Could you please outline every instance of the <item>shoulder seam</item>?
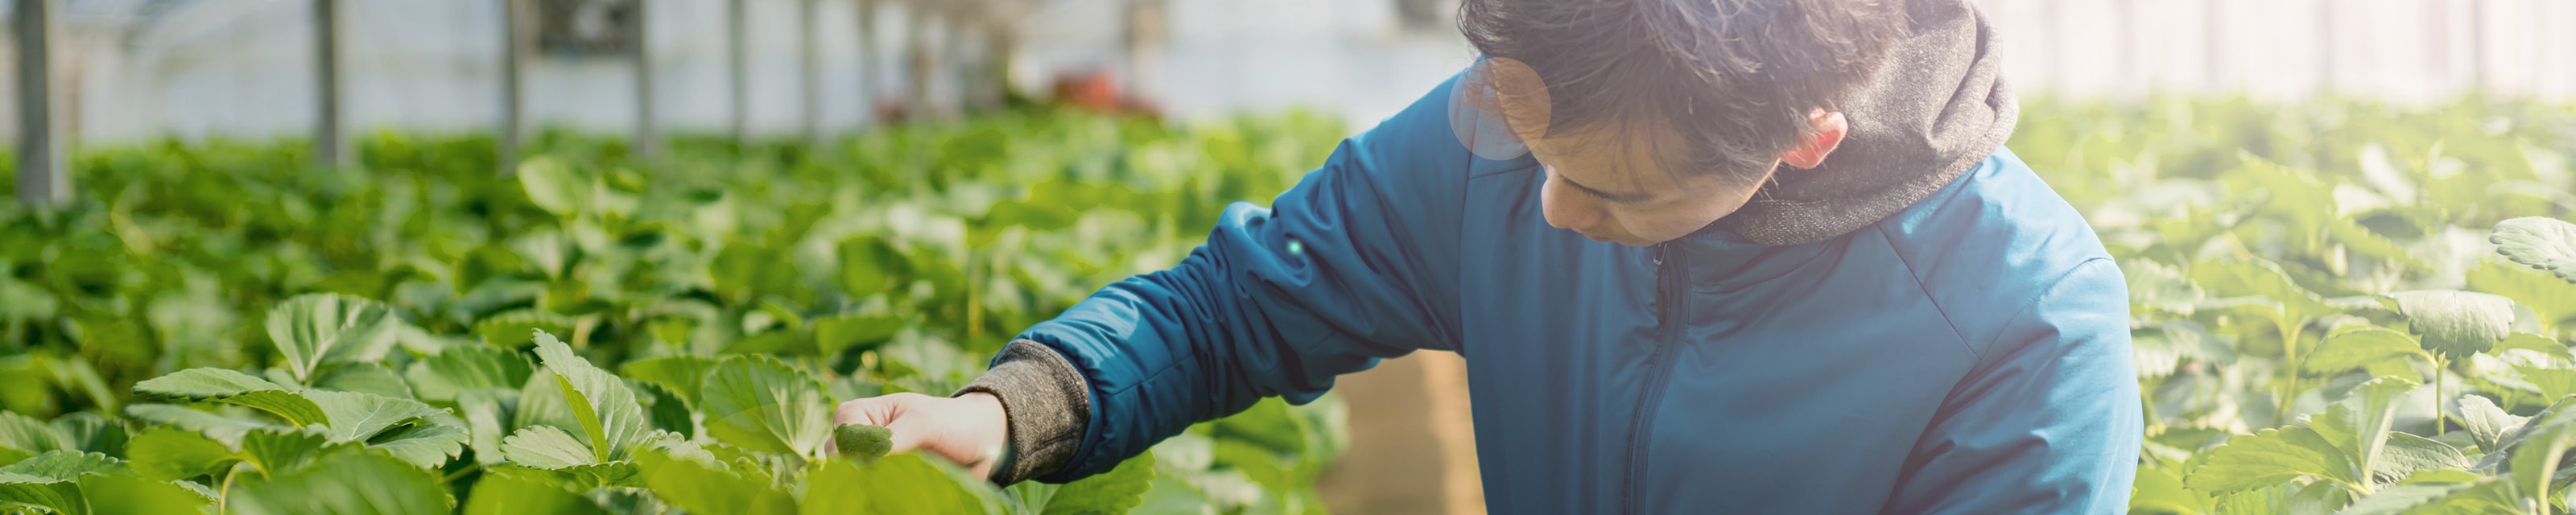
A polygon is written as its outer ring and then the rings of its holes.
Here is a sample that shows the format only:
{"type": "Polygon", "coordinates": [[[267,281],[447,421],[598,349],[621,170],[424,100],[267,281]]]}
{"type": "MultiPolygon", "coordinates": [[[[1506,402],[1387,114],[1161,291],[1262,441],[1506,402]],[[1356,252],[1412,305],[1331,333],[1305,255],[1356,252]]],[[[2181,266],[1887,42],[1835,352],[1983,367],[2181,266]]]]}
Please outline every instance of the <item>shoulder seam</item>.
{"type": "Polygon", "coordinates": [[[1881,237],[1882,241],[1889,246],[1891,254],[1906,268],[1905,275],[1910,282],[1941,317],[1944,323],[1951,329],[1955,341],[1974,359],[1981,362],[1984,356],[1975,348],[1969,345],[1964,334],[1936,296],[1930,294],[1927,287],[1922,284],[1919,272],[1901,247],[1896,244],[1892,236],[1888,234],[1883,224],[1871,224],[1870,229],[1881,237]]]}

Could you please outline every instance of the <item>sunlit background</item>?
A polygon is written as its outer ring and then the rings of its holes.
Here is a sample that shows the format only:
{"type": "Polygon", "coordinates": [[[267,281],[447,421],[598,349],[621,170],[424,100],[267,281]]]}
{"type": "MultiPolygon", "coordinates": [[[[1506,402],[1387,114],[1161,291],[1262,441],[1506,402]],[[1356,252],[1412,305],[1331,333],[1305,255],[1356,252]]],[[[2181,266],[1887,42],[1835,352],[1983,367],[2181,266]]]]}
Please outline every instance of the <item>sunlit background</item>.
{"type": "MultiPolygon", "coordinates": [[[[116,419],[135,382],[186,367],[270,367],[262,314],[291,294],[337,291],[387,302],[408,324],[390,371],[458,345],[526,346],[505,329],[577,330],[595,362],[677,355],[779,354],[822,380],[830,397],[955,387],[1012,333],[1121,275],[1171,265],[1199,239],[1224,201],[1266,199],[1323,158],[1337,138],[1393,114],[1475,57],[1454,27],[1454,0],[11,0],[0,132],[12,142],[10,201],[0,201],[0,408],[45,420],[85,412],[116,419]]],[[[2151,437],[2138,494],[2141,513],[2223,512],[2278,485],[2218,485],[2189,477],[2228,435],[2293,424],[2351,397],[2372,376],[2405,376],[2396,426],[2482,455],[2456,396],[2465,391],[2524,417],[2576,389],[2565,346],[2576,330],[2576,286],[2505,260],[2487,236],[2503,219],[2576,213],[2576,110],[2576,3],[2564,0],[1975,0],[1995,28],[2024,117],[2012,147],[2088,214],[2129,272],[2151,437]],[[2484,354],[2434,352],[2392,291],[2469,289],[2512,300],[2508,344],[2484,354]],[[2376,325],[2428,350],[2353,350],[2334,337],[2376,325]]],[[[1421,353],[1345,379],[1332,400],[1293,410],[1274,402],[1166,445],[1147,511],[1481,513],[1463,362],[1446,353],[1421,353]]]]}

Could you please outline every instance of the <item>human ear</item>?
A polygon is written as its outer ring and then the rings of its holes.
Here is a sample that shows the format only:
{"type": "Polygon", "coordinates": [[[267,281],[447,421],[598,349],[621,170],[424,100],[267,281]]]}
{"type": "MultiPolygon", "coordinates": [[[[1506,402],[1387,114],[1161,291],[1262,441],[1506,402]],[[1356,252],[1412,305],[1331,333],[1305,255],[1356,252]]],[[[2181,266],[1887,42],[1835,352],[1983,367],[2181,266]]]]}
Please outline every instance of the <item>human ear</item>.
{"type": "Polygon", "coordinates": [[[1792,167],[1800,169],[1812,169],[1820,165],[1841,143],[1848,131],[1848,122],[1844,115],[1839,112],[1817,109],[1810,112],[1807,130],[1800,138],[1798,146],[1782,154],[1781,160],[1792,167]]]}

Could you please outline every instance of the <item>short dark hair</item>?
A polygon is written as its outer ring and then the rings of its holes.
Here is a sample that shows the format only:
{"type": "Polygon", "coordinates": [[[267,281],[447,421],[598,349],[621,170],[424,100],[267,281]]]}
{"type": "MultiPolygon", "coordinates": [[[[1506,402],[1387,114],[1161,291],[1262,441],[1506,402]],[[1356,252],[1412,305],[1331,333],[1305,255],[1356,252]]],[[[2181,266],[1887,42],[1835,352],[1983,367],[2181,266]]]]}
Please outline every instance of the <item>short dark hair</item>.
{"type": "Polygon", "coordinates": [[[1666,165],[1697,173],[1722,173],[1749,180],[1761,177],[1778,154],[1795,147],[1813,108],[1835,109],[1837,101],[1871,76],[1894,42],[1905,36],[1909,23],[1904,0],[1464,0],[1459,23],[1462,33],[1488,59],[1515,59],[1537,74],[1548,96],[1546,132],[1597,129],[1636,129],[1658,119],[1680,132],[1691,148],[1666,165]]]}

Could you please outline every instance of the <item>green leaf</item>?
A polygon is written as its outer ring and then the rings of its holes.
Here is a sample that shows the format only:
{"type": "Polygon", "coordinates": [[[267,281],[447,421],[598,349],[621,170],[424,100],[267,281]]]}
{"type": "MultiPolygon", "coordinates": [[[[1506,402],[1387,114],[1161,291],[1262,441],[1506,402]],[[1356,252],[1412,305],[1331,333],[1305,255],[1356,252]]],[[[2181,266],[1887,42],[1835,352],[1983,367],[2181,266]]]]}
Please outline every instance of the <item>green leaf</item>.
{"type": "Polygon", "coordinates": [[[520,348],[532,341],[523,336],[536,332],[551,334],[569,334],[573,331],[574,319],[552,313],[532,310],[518,310],[493,316],[476,322],[473,333],[484,340],[487,345],[512,349],[520,348]]]}
{"type": "Polygon", "coordinates": [[[353,444],[332,445],[329,435],[317,430],[283,429],[264,429],[245,433],[236,453],[247,462],[273,476],[301,469],[314,458],[327,452],[357,446],[353,444]]]}
{"type": "Polygon", "coordinates": [[[2497,251],[2516,262],[2538,269],[2552,272],[2569,283],[2576,283],[2576,224],[2553,219],[2537,217],[2525,217],[2505,220],[2496,226],[2489,240],[2499,246],[2497,251]]]}
{"type": "Polygon", "coordinates": [[[2546,493],[2551,479],[2557,471],[2562,457],[2572,446],[2576,446],[2576,424],[2554,421],[2542,427],[2532,429],[2512,452],[2510,460],[2511,479],[2528,500],[2548,504],[2546,493]]]}
{"type": "Polygon", "coordinates": [[[2225,444],[2205,452],[2207,458],[2184,478],[2186,485],[2195,490],[2222,494],[2276,486],[2300,477],[2313,477],[2358,485],[2355,468],[2343,452],[2313,430],[2303,426],[2289,426],[2231,438],[2225,444]]]}
{"type": "Polygon", "coordinates": [[[385,304],[364,298],[334,294],[306,294],[287,299],[268,313],[265,323],[268,334],[298,382],[308,381],[319,365],[328,362],[359,362],[380,360],[393,343],[391,327],[399,323],[385,304]]]}
{"type": "Polygon", "coordinates": [[[2414,338],[2398,331],[2372,326],[2364,326],[2359,328],[2337,331],[2325,337],[2315,350],[2306,356],[2301,366],[2304,371],[2314,374],[2326,374],[2342,372],[2385,360],[2411,355],[2423,355],[2414,338]]]}
{"type": "Polygon", "coordinates": [[[73,450],[59,450],[49,452],[6,466],[0,466],[0,473],[18,474],[66,481],[78,479],[82,474],[91,473],[116,474],[133,472],[121,460],[98,453],[89,453],[73,450]]]}
{"type": "Polygon", "coordinates": [[[2576,328],[2576,314],[2576,285],[2559,281],[2548,273],[2500,263],[2493,260],[2481,260],[2467,272],[2467,285],[2470,290],[2505,296],[2530,309],[2538,316],[2543,327],[2562,326],[2576,328]]]}
{"type": "Polygon", "coordinates": [[[862,463],[872,463],[882,458],[890,452],[892,445],[892,430],[882,426],[859,424],[844,424],[835,428],[832,440],[839,455],[859,460],[862,463]]]}
{"type": "Polygon", "coordinates": [[[65,415],[49,423],[67,438],[75,449],[112,455],[124,455],[123,449],[129,436],[125,424],[91,412],[79,412],[65,415]]]}
{"type": "Polygon", "coordinates": [[[2410,484],[2381,489],[2343,509],[2335,515],[2399,515],[2471,486],[2467,484],[2410,484]]]}
{"type": "Polygon", "coordinates": [[[643,435],[647,422],[634,391],[620,379],[594,366],[549,334],[535,333],[537,352],[546,368],[555,374],[563,395],[592,444],[596,461],[602,462],[622,460],[643,435]]]}
{"type": "Polygon", "coordinates": [[[119,475],[87,475],[79,479],[78,486],[94,513],[111,514],[187,514],[204,513],[210,502],[207,498],[171,482],[119,475]]]}
{"type": "Polygon", "coordinates": [[[469,515],[570,515],[607,513],[588,498],[551,481],[519,474],[486,473],[476,482],[464,512],[469,515]]]}
{"type": "Polygon", "coordinates": [[[823,460],[812,462],[807,473],[807,493],[801,512],[810,515],[833,514],[904,515],[980,514],[1000,511],[998,498],[988,485],[933,463],[919,454],[906,453],[889,456],[871,465],[862,465],[846,460],[823,460]]]}
{"type": "Polygon", "coordinates": [[[700,397],[708,434],[724,442],[756,451],[817,457],[821,444],[831,433],[831,406],[823,396],[821,386],[802,372],[773,357],[755,355],[729,358],[708,371],[700,397]]]}
{"type": "Polygon", "coordinates": [[[342,363],[313,382],[316,389],[362,393],[409,400],[415,399],[415,393],[402,377],[383,364],[372,362],[342,363]]]}
{"type": "Polygon", "coordinates": [[[1149,489],[1156,474],[1153,455],[1149,452],[1125,460],[1110,471],[1065,484],[1049,498],[1042,513],[1046,515],[1113,515],[1126,513],[1143,503],[1145,492],[1149,489]]]}
{"type": "Polygon", "coordinates": [[[2204,512],[2205,497],[2184,488],[2179,477],[2163,469],[2142,465],[2137,469],[2129,506],[2129,513],[2141,515],[2198,515],[2204,512]]]}
{"type": "Polygon", "coordinates": [[[436,468],[461,455],[465,444],[470,438],[466,429],[440,422],[435,418],[428,418],[383,432],[369,439],[369,447],[423,468],[436,468]]]}
{"type": "Polygon", "coordinates": [[[2422,336],[2421,343],[2424,349],[2451,360],[2486,351],[2510,332],[2515,316],[2512,300],[2497,295],[2472,292],[2443,290],[2439,291],[2406,291],[2389,294],[2398,302],[2400,312],[2409,318],[2412,330],[2422,336]]]}
{"type": "Polygon", "coordinates": [[[298,426],[324,424],[329,421],[328,415],[312,400],[281,385],[236,371],[216,368],[193,368],[138,382],[134,388],[137,393],[183,399],[211,401],[244,406],[267,412],[298,426]]]}
{"type": "Polygon", "coordinates": [[[2373,473],[2380,484],[2394,484],[2424,472],[2431,471],[2465,469],[2475,464],[2458,449],[2438,441],[2404,432],[2391,432],[2373,473]]]}
{"type": "Polygon", "coordinates": [[[500,451],[510,428],[513,415],[507,407],[514,404],[517,393],[511,390],[479,389],[465,391],[457,397],[459,414],[466,424],[472,448],[477,449],[477,460],[487,464],[502,462],[504,458],[500,451]]]}
{"type": "Polygon", "coordinates": [[[660,386],[675,394],[692,407],[703,406],[700,396],[701,387],[707,372],[716,366],[717,361],[709,358],[682,355],[659,357],[627,362],[619,369],[628,378],[660,386]]]}
{"type": "Polygon", "coordinates": [[[2201,262],[2194,264],[2189,273],[2193,282],[2217,298],[2257,297],[2280,303],[2284,317],[2291,322],[2313,318],[2338,311],[2325,303],[2322,297],[2301,286],[2273,261],[2258,259],[2201,262]]]}
{"type": "Polygon", "coordinates": [[[253,430],[276,427],[262,422],[238,419],[176,405],[158,404],[139,404],[126,407],[126,414],[138,420],[174,426],[190,431],[201,433],[217,441],[232,445],[238,444],[244,434],[253,430]]]}
{"type": "MultiPolygon", "coordinates": [[[[646,475],[645,482],[661,499],[695,513],[725,513],[755,515],[796,513],[796,502],[789,493],[772,487],[771,482],[765,478],[745,477],[725,470],[712,468],[691,460],[674,459],[657,451],[638,452],[639,464],[646,475]]],[[[876,484],[862,488],[892,488],[896,485],[876,484]]],[[[824,488],[818,483],[809,483],[809,488],[824,488]]]]}
{"type": "Polygon", "coordinates": [[[437,354],[414,362],[404,374],[421,400],[436,402],[455,402],[460,392],[478,389],[516,389],[526,385],[534,367],[516,351],[498,347],[461,346],[444,349],[437,354]]]}
{"type": "Polygon", "coordinates": [[[2505,433],[2530,421],[2529,417],[2511,415],[2483,396],[2463,395],[2457,403],[2461,425],[2472,435],[2472,439],[2480,449],[2493,451],[2505,433]]]}
{"type": "Polygon", "coordinates": [[[297,472],[273,476],[266,480],[250,479],[237,486],[226,504],[227,511],[244,515],[294,515],[320,513],[399,515],[444,515],[452,512],[453,501],[437,474],[390,457],[372,453],[343,451],[322,457],[310,467],[297,472]]]}
{"type": "Polygon", "coordinates": [[[2491,351],[2498,353],[2506,350],[2517,349],[2529,350],[2564,360],[2576,361],[2576,355],[2571,355],[2570,350],[2567,345],[2538,335],[2527,333],[2513,333],[2498,343],[2491,351]]]}
{"type": "Polygon", "coordinates": [[[9,463],[51,451],[77,449],[69,436],[50,424],[12,412],[0,411],[0,463],[9,463]]]}
{"type": "Polygon", "coordinates": [[[569,218],[578,213],[583,207],[592,203],[597,181],[559,159],[547,156],[539,156],[521,162],[516,170],[516,177],[530,202],[538,207],[559,217],[569,218]]]}
{"type": "Polygon", "coordinates": [[[129,443],[132,468],[146,477],[167,480],[187,479],[205,475],[218,474],[236,462],[241,461],[241,457],[226,445],[195,432],[164,426],[145,429],[129,443]]]}
{"type": "Polygon", "coordinates": [[[504,440],[500,448],[501,454],[510,462],[529,467],[541,469],[560,469],[578,466],[598,464],[597,453],[568,433],[552,426],[539,425],[522,428],[504,440]]]}
{"type": "MultiPolygon", "coordinates": [[[[2398,377],[2379,377],[2354,388],[2341,400],[2328,407],[2326,412],[2309,420],[2310,428],[2337,448],[2356,466],[2356,478],[2371,479],[2381,475],[2378,464],[2392,431],[2398,404],[2407,393],[2420,385],[2414,381],[2398,377]]],[[[2394,480],[2403,476],[2388,478],[2394,480]]]]}
{"type": "Polygon", "coordinates": [[[444,411],[416,401],[361,393],[316,390],[302,393],[317,407],[326,414],[327,427],[334,442],[366,441],[395,426],[439,414],[444,411]]]}
{"type": "Polygon", "coordinates": [[[59,514],[89,514],[89,508],[76,483],[71,481],[12,473],[0,472],[0,506],[21,505],[45,508],[59,514]]]}

